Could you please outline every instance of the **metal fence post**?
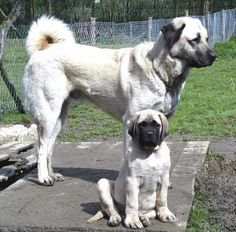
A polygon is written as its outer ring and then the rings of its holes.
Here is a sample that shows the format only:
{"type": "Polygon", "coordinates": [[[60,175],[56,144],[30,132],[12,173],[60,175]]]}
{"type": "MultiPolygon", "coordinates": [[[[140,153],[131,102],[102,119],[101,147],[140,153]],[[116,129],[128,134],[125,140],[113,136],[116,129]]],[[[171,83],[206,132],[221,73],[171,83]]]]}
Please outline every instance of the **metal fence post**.
{"type": "Polygon", "coordinates": [[[224,8],[221,13],[222,20],[221,18],[222,24],[222,41],[225,42],[225,37],[226,39],[225,33],[226,29],[225,31],[226,27],[225,23],[226,23],[225,17],[225,13],[224,8]]]}
{"type": "Polygon", "coordinates": [[[148,40],[151,41],[152,40],[151,36],[152,30],[152,17],[148,17],[148,40]]]}
{"type": "Polygon", "coordinates": [[[130,38],[132,41],[133,37],[133,33],[132,22],[129,22],[129,26],[130,38]]]}
{"type": "Polygon", "coordinates": [[[0,60],[2,60],[4,52],[4,43],[6,35],[6,29],[5,28],[1,28],[0,31],[0,60]]]}
{"type": "Polygon", "coordinates": [[[94,46],[96,45],[96,18],[92,17],[91,20],[91,45],[94,46]]]}

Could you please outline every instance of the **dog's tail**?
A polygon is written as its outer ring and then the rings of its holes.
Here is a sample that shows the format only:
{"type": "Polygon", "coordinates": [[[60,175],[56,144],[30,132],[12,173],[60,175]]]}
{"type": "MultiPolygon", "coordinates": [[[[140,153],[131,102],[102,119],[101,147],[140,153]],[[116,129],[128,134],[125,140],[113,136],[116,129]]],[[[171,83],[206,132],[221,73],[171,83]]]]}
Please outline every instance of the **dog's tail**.
{"type": "Polygon", "coordinates": [[[26,41],[26,49],[29,56],[32,56],[35,52],[46,49],[52,44],[57,43],[66,42],[75,43],[75,40],[72,32],[67,25],[63,22],[53,17],[45,16],[43,16],[40,18],[31,25],[26,41]]]}
{"type": "Polygon", "coordinates": [[[89,219],[88,218],[87,223],[93,223],[103,218],[105,215],[103,211],[99,210],[96,214],[89,219]]]}

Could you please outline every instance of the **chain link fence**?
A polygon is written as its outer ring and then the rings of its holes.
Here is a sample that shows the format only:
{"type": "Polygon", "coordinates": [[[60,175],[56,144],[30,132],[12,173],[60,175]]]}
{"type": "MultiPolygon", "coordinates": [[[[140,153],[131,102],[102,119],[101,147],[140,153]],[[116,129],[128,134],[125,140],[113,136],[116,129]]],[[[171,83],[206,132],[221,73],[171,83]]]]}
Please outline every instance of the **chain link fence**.
{"type": "MultiPolygon", "coordinates": [[[[93,19],[91,22],[83,23],[69,24],[74,33],[78,43],[90,45],[95,45],[99,47],[114,48],[119,48],[133,46],[141,42],[149,40],[153,41],[157,38],[162,26],[172,19],[153,19],[149,18],[147,21],[143,21],[124,23],[95,22],[93,19]]],[[[15,87],[17,94],[23,102],[22,81],[23,71],[28,58],[25,49],[25,40],[29,27],[29,26],[21,25],[23,26],[11,27],[8,33],[5,47],[4,66],[10,80],[15,87]]],[[[227,10],[204,16],[193,16],[199,18],[207,29],[209,34],[209,43],[212,48],[216,42],[227,42],[236,32],[236,9],[227,10]]],[[[7,112],[15,111],[17,108],[2,78],[0,78],[0,116],[7,112]]]]}

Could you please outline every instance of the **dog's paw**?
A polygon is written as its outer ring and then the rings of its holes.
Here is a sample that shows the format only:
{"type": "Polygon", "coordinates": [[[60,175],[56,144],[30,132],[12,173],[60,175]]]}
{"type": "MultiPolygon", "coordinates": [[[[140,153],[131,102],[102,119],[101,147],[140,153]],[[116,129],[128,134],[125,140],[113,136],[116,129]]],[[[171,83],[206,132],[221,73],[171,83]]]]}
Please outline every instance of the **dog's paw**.
{"type": "Polygon", "coordinates": [[[128,228],[138,229],[142,229],[143,228],[143,224],[142,223],[137,215],[127,215],[124,221],[124,225],[128,228]]]}
{"type": "Polygon", "coordinates": [[[159,219],[163,222],[172,222],[170,223],[176,222],[176,218],[174,214],[166,207],[161,207],[158,211],[157,216],[158,214],[159,219]]]}
{"type": "Polygon", "coordinates": [[[110,216],[110,217],[107,223],[108,225],[114,227],[119,225],[122,220],[121,216],[118,214],[116,215],[114,215],[110,216]]]}
{"type": "Polygon", "coordinates": [[[51,175],[50,173],[51,179],[52,177],[53,181],[57,182],[64,181],[64,178],[62,174],[58,173],[52,173],[51,175]]]}
{"type": "Polygon", "coordinates": [[[54,185],[54,181],[53,178],[49,177],[51,176],[47,176],[45,177],[39,177],[39,182],[41,185],[48,186],[53,186],[54,185]]]}
{"type": "Polygon", "coordinates": [[[145,215],[140,215],[139,218],[144,227],[146,227],[150,226],[150,222],[149,218],[145,215]]]}

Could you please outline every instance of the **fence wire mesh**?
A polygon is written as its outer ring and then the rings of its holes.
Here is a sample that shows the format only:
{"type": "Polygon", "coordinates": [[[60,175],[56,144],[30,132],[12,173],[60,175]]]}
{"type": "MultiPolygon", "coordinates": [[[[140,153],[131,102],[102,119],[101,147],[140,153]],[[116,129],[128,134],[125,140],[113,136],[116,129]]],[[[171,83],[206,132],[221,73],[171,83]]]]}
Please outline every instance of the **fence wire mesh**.
{"type": "MultiPolygon", "coordinates": [[[[131,22],[127,23],[93,22],[70,24],[70,27],[74,32],[77,42],[82,44],[93,45],[100,47],[117,48],[133,46],[144,41],[150,40],[154,41],[157,37],[163,25],[170,21],[171,19],[157,19],[150,20],[145,21],[131,22]]],[[[28,59],[25,49],[25,40],[30,25],[20,25],[22,26],[13,27],[9,30],[5,46],[4,67],[12,84],[13,84],[19,97],[23,102],[22,81],[24,67],[28,59]]],[[[228,10],[204,16],[193,16],[199,18],[208,31],[210,47],[213,47],[216,42],[227,42],[236,32],[236,9],[228,10]]],[[[17,108],[2,78],[0,78],[0,116],[7,112],[15,111],[17,108]]]]}

